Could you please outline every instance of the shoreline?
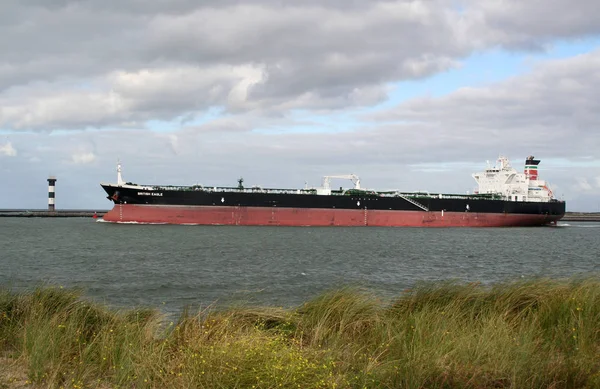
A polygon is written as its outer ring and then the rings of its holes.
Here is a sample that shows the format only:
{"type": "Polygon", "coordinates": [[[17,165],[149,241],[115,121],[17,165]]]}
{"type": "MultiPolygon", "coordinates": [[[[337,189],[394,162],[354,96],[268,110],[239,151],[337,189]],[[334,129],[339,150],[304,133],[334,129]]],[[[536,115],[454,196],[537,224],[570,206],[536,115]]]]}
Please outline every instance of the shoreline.
{"type": "Polygon", "coordinates": [[[564,217],[559,221],[577,221],[596,222],[600,222],[600,212],[566,212],[564,217]]]}
{"type": "Polygon", "coordinates": [[[57,210],[53,211],[43,210],[0,210],[0,217],[70,217],[88,217],[92,218],[96,214],[99,218],[103,216],[109,210],[57,210]]]}

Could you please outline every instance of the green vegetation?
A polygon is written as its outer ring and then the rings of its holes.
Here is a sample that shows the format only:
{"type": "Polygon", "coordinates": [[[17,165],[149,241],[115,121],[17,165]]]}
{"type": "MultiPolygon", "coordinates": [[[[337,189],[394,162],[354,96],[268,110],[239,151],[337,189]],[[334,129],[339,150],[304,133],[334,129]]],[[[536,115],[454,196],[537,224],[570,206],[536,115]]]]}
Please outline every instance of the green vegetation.
{"type": "Polygon", "coordinates": [[[565,280],[540,279],[499,284],[490,287],[450,282],[419,285],[390,302],[384,302],[370,293],[354,289],[344,289],[327,293],[294,309],[260,308],[230,308],[226,310],[209,310],[194,314],[186,311],[173,323],[165,323],[157,312],[149,310],[115,311],[82,299],[77,291],[45,287],[26,294],[0,293],[0,380],[0,388],[42,387],[62,388],[451,388],[600,388],[600,279],[588,278],[565,280]]]}

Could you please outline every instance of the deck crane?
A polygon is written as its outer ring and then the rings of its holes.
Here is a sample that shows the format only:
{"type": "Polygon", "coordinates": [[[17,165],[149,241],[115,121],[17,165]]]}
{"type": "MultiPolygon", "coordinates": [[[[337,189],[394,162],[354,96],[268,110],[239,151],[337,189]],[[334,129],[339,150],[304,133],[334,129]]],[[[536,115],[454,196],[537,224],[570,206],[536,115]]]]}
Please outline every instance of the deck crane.
{"type": "Polygon", "coordinates": [[[354,189],[361,189],[360,186],[360,179],[357,175],[353,174],[350,174],[346,175],[336,175],[324,176],[323,179],[323,188],[326,189],[330,189],[330,185],[331,181],[332,178],[341,179],[347,179],[351,180],[354,184],[354,189]]]}

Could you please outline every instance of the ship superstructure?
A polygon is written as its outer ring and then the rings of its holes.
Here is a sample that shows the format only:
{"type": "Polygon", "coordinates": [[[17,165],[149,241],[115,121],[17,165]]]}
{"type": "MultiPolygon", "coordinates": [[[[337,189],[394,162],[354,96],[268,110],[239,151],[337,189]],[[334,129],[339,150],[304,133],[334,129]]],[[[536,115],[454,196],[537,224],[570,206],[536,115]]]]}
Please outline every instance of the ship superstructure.
{"type": "Polygon", "coordinates": [[[538,179],[538,166],[541,160],[536,160],[533,155],[526,158],[524,172],[520,173],[512,167],[508,159],[504,156],[499,156],[497,163],[494,167],[487,167],[484,172],[477,173],[472,175],[480,187],[476,193],[483,194],[497,194],[507,201],[542,202],[551,202],[554,198],[553,194],[545,180],[538,179]]]}

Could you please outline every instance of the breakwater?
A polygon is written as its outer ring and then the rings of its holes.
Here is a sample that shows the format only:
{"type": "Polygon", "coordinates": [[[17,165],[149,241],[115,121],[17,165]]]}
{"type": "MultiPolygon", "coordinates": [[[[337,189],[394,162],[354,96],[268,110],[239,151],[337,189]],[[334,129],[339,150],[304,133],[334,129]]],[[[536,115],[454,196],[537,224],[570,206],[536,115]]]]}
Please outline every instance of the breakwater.
{"type": "Polygon", "coordinates": [[[88,217],[92,218],[95,213],[98,217],[102,217],[108,210],[57,210],[53,211],[45,210],[16,210],[0,210],[0,217],[88,217]]]}
{"type": "Polygon", "coordinates": [[[571,221],[575,221],[579,222],[583,221],[596,222],[600,222],[600,212],[566,212],[564,217],[560,220],[564,222],[571,221]]]}

